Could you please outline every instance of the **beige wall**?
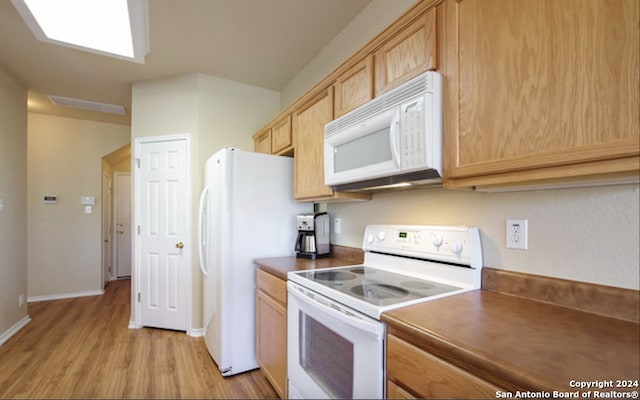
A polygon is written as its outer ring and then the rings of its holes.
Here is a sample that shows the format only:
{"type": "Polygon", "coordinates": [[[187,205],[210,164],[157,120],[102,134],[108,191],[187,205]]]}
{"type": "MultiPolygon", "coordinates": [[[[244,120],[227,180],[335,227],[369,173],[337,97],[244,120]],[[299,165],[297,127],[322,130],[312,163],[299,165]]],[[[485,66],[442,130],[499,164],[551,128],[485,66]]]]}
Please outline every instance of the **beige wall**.
{"type": "Polygon", "coordinates": [[[370,223],[420,224],[431,225],[464,225],[479,226],[481,233],[484,266],[633,289],[640,289],[639,189],[637,184],[616,186],[502,193],[485,193],[435,189],[428,189],[375,194],[370,202],[346,204],[327,204],[327,212],[342,219],[342,234],[333,235],[333,243],[361,248],[364,226],[370,223]],[[505,231],[506,219],[529,219],[529,250],[508,250],[505,245],[505,231]]]}
{"type": "Polygon", "coordinates": [[[310,89],[313,85],[321,80],[353,54],[386,28],[390,24],[414,4],[417,0],[372,0],[370,4],[321,51],[315,56],[313,60],[300,71],[285,87],[282,92],[281,109],[285,108],[310,89]]]}
{"type": "Polygon", "coordinates": [[[108,166],[107,171],[116,172],[114,171],[123,172],[131,172],[131,144],[129,143],[123,146],[112,152],[103,157],[104,165],[108,166]]]}
{"type": "Polygon", "coordinates": [[[27,163],[26,159],[27,145],[27,93],[0,68],[0,197],[3,203],[3,209],[0,213],[0,343],[8,338],[7,331],[27,317],[27,303],[18,308],[18,299],[21,294],[27,297],[27,238],[26,221],[27,217],[26,196],[27,163]]]}
{"type": "Polygon", "coordinates": [[[254,145],[251,136],[269,121],[279,111],[280,94],[277,92],[208,75],[198,74],[198,125],[197,152],[192,153],[198,155],[194,171],[194,186],[197,190],[196,200],[202,187],[204,178],[204,167],[207,159],[218,150],[227,146],[237,147],[249,151],[254,151],[254,145]]]}
{"type": "Polygon", "coordinates": [[[29,297],[33,299],[93,293],[99,293],[101,288],[101,199],[102,158],[130,141],[130,129],[126,126],[30,113],[28,119],[28,219],[28,269],[29,297]],[[90,214],[86,214],[79,198],[83,195],[96,197],[96,205],[90,214]],[[43,204],[43,195],[58,195],[58,204],[43,204]]]}
{"type": "MultiPolygon", "coordinates": [[[[191,74],[149,81],[139,82],[133,84],[132,142],[138,137],[189,134],[191,139],[192,212],[191,216],[192,240],[196,240],[197,214],[198,198],[203,187],[204,173],[204,166],[208,157],[224,146],[232,146],[247,150],[253,150],[252,134],[266,124],[279,110],[280,98],[279,93],[261,88],[202,74],[191,74]]],[[[197,261],[197,249],[192,245],[191,260],[192,287],[190,291],[192,298],[192,329],[200,329],[202,324],[201,317],[201,276],[197,261]]],[[[135,311],[132,303],[132,317],[135,311]]]]}

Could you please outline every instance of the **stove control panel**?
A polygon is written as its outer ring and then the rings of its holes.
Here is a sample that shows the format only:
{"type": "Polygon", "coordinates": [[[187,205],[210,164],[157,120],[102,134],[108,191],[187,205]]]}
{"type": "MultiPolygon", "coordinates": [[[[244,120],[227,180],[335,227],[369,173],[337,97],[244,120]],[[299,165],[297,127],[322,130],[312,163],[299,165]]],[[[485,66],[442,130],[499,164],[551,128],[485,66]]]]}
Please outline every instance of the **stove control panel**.
{"type": "Polygon", "coordinates": [[[474,227],[460,226],[432,226],[410,225],[368,225],[365,230],[363,245],[363,250],[398,255],[462,264],[471,266],[482,265],[481,247],[478,229],[474,227]]]}

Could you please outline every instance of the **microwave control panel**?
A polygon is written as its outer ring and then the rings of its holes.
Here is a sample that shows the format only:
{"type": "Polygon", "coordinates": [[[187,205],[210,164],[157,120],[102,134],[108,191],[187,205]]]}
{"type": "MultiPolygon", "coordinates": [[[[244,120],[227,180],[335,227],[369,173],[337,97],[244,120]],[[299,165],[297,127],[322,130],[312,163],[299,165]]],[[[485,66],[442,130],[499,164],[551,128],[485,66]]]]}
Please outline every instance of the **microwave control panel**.
{"type": "Polygon", "coordinates": [[[402,154],[402,168],[408,168],[424,165],[426,163],[425,156],[425,128],[424,97],[420,97],[400,106],[400,122],[401,132],[400,143],[402,154]]]}

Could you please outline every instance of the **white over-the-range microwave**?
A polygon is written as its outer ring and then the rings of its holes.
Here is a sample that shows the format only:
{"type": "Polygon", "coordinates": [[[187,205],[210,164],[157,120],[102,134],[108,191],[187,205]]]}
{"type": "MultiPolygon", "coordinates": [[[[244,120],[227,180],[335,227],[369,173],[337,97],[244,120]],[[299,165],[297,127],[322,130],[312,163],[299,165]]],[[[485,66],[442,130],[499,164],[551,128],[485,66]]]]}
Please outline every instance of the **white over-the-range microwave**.
{"type": "Polygon", "coordinates": [[[325,126],[324,157],[325,184],[332,187],[337,191],[370,191],[400,187],[431,185],[440,185],[442,180],[442,77],[438,72],[429,71],[376,98],[329,123],[325,126]]]}

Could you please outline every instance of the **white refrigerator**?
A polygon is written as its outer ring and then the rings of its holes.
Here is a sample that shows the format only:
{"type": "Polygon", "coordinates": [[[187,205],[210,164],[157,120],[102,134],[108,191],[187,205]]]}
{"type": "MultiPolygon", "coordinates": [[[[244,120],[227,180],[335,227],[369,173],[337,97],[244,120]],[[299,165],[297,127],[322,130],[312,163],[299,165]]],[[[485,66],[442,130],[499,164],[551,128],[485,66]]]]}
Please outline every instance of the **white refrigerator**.
{"type": "Polygon", "coordinates": [[[233,148],[224,148],[209,158],[205,168],[205,187],[200,198],[198,233],[200,267],[203,274],[203,322],[205,330],[204,339],[209,352],[223,376],[227,376],[258,368],[256,357],[256,266],[252,261],[257,258],[293,255],[296,236],[296,216],[300,213],[312,212],[313,204],[295,202],[293,198],[293,158],[249,152],[233,148]]]}

